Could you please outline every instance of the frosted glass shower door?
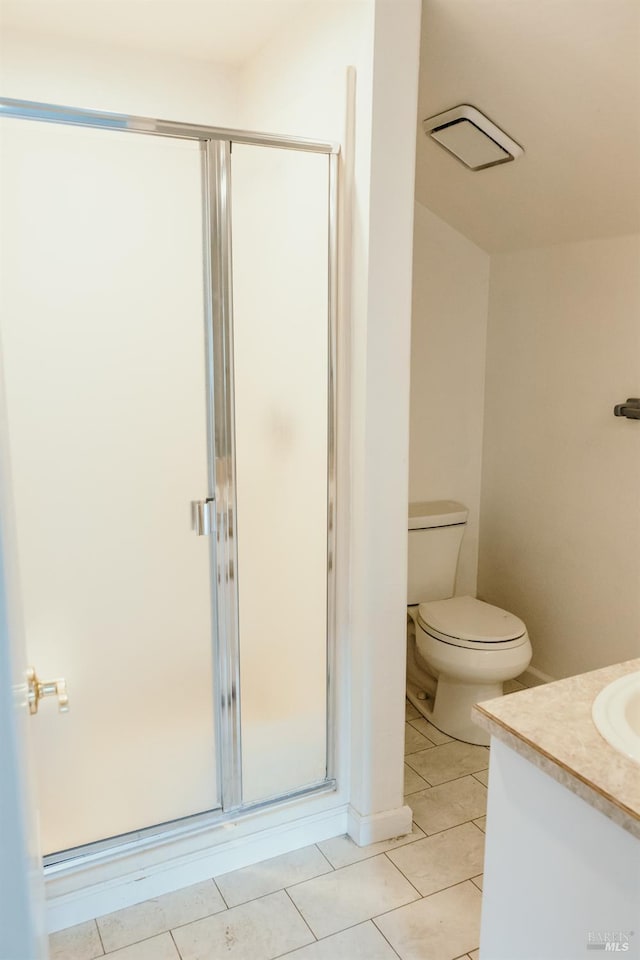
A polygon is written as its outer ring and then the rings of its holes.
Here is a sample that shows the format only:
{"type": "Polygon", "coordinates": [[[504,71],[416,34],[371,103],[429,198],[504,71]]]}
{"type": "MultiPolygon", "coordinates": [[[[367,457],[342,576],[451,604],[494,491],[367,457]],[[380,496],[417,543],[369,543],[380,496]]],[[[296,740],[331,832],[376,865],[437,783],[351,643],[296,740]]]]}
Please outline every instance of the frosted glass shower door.
{"type": "Polygon", "coordinates": [[[44,852],[59,851],[218,807],[214,718],[209,539],[196,537],[190,528],[190,500],[207,496],[207,447],[200,151],[196,142],[4,119],[1,123],[2,153],[1,338],[8,411],[19,560],[28,654],[41,679],[67,678],[70,713],[58,715],[54,701],[44,700],[31,722],[37,757],[44,852]]]}
{"type": "Polygon", "coordinates": [[[325,779],[327,771],[327,611],[328,427],[328,156],[233,143],[232,158],[233,315],[234,335],[238,579],[243,803],[249,803],[292,792],[325,779]]]}

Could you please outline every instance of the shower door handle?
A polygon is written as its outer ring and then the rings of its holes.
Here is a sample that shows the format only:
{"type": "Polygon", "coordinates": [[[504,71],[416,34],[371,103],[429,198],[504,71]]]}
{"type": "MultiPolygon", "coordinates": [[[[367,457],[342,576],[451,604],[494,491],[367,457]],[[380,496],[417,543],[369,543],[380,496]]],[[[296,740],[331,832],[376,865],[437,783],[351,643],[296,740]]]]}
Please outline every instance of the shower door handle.
{"type": "Polygon", "coordinates": [[[191,526],[197,536],[209,536],[215,531],[215,498],[206,498],[208,499],[191,501],[191,526]]]}

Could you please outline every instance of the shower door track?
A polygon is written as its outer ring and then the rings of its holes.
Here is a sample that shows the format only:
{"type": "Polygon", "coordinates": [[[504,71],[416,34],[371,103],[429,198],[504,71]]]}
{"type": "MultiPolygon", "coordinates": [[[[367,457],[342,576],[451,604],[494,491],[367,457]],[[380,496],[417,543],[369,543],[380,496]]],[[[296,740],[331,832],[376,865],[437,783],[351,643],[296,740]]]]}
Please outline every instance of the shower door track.
{"type": "Polygon", "coordinates": [[[197,834],[211,828],[278,805],[335,790],[336,692],[335,676],[337,424],[338,208],[338,164],[340,148],[336,143],[89,110],[0,97],[0,117],[196,141],[202,146],[202,179],[204,284],[207,383],[208,497],[215,500],[218,549],[212,536],[210,547],[211,567],[219,587],[211,590],[214,632],[217,762],[220,807],[45,856],[45,876],[78,866],[129,855],[131,851],[197,834]],[[328,217],[328,306],[327,595],[327,711],[325,779],[291,792],[248,804],[242,804],[242,764],[240,730],[239,663],[236,580],[230,571],[237,570],[235,519],[233,341],[230,239],[231,148],[232,142],[328,155],[329,164],[328,217]]]}

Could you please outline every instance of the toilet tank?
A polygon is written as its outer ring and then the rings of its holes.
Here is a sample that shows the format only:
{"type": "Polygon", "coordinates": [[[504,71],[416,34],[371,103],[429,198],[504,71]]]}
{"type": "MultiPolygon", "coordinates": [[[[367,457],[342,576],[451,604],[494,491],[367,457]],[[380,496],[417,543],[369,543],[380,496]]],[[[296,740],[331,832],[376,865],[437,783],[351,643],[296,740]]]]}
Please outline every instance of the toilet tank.
{"type": "Polygon", "coordinates": [[[409,506],[408,561],[408,605],[452,597],[454,592],[457,563],[469,510],[462,504],[454,501],[413,502],[409,506]]]}

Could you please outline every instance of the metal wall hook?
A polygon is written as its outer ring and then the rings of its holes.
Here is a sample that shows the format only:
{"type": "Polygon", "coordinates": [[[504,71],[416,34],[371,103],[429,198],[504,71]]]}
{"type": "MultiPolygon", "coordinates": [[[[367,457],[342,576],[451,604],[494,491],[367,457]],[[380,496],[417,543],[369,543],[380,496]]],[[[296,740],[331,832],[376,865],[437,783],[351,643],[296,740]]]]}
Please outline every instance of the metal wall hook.
{"type": "Polygon", "coordinates": [[[628,398],[625,403],[616,405],[614,408],[614,415],[617,417],[623,417],[630,419],[640,420],[640,398],[628,398]]]}

